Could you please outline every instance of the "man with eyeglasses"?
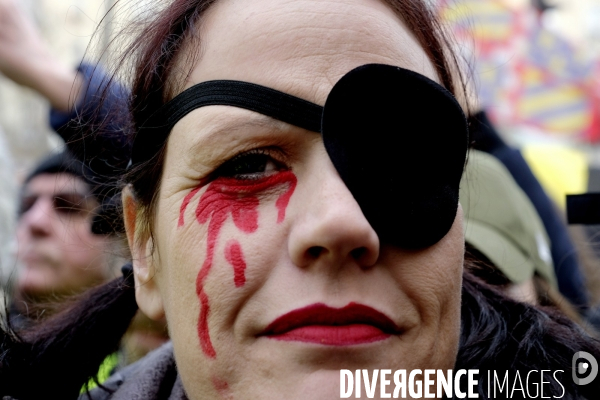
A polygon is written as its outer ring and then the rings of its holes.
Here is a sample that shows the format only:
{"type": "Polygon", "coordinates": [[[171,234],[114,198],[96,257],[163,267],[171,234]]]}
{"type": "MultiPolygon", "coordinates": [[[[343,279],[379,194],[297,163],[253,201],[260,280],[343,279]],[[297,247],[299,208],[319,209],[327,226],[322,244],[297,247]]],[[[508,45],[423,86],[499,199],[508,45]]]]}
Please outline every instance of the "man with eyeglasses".
{"type": "MultiPolygon", "coordinates": [[[[63,155],[46,160],[27,178],[22,191],[21,212],[18,222],[18,235],[20,268],[14,279],[14,295],[11,302],[11,319],[16,325],[40,314],[40,307],[30,307],[56,301],[120,274],[119,255],[125,253],[127,246],[118,236],[118,232],[124,232],[120,215],[120,195],[117,195],[115,180],[125,171],[129,158],[129,144],[121,129],[128,124],[126,88],[114,82],[110,84],[102,68],[83,62],[76,71],[69,67],[65,67],[46,45],[32,20],[18,7],[18,0],[0,0],[0,74],[13,81],[34,90],[47,99],[52,107],[49,124],[64,140],[74,157],[85,162],[86,167],[71,157],[63,155]]],[[[124,339],[119,362],[125,365],[138,359],[167,340],[168,333],[164,323],[153,322],[139,312],[124,339]]]]}
{"type": "Polygon", "coordinates": [[[92,191],[92,175],[84,165],[65,152],[49,156],[27,177],[21,192],[19,212],[17,223],[17,244],[18,272],[15,279],[13,309],[20,316],[16,319],[24,321],[23,315],[35,318],[40,311],[35,309],[35,314],[31,315],[30,305],[49,303],[79,292],[109,279],[114,276],[111,266],[115,265],[115,252],[110,249],[112,239],[109,235],[93,233],[92,226],[100,208],[99,201],[92,191]]]}

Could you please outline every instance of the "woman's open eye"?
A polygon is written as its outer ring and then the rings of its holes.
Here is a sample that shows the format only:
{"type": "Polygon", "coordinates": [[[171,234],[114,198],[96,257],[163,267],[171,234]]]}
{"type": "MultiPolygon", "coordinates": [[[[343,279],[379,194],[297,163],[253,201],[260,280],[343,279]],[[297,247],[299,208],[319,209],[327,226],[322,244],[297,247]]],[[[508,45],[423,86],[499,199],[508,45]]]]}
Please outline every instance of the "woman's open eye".
{"type": "Polygon", "coordinates": [[[260,149],[258,150],[253,150],[238,155],[227,161],[218,168],[215,172],[215,176],[220,177],[227,177],[237,179],[257,179],[275,172],[285,169],[281,162],[279,162],[273,158],[268,150],[260,149]]]}

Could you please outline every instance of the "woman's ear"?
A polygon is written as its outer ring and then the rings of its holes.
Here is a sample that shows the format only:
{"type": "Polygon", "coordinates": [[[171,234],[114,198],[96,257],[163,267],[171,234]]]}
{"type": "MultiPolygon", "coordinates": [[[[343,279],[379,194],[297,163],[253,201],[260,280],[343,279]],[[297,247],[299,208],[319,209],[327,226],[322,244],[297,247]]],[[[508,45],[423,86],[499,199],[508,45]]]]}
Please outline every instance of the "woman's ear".
{"type": "Polygon", "coordinates": [[[164,320],[165,313],[161,294],[157,283],[156,272],[156,268],[153,255],[152,239],[144,232],[139,223],[140,207],[129,185],[123,189],[122,196],[122,200],[125,226],[127,238],[132,257],[136,292],[136,300],[141,311],[150,318],[157,321],[164,320]]]}

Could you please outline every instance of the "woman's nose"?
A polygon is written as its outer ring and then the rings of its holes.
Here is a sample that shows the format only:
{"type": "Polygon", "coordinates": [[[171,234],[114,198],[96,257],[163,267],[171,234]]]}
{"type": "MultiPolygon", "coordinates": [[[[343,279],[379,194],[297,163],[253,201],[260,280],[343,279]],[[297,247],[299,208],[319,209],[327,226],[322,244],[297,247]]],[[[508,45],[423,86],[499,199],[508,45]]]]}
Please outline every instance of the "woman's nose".
{"type": "Polygon", "coordinates": [[[299,180],[298,188],[300,196],[295,199],[301,210],[294,222],[290,235],[288,244],[289,252],[293,262],[300,267],[309,267],[314,264],[325,264],[331,267],[342,267],[346,265],[355,264],[362,268],[369,268],[375,264],[379,256],[379,238],[363,214],[358,204],[327,157],[327,162],[323,162],[320,166],[313,165],[312,173],[307,174],[310,178],[299,180]]]}

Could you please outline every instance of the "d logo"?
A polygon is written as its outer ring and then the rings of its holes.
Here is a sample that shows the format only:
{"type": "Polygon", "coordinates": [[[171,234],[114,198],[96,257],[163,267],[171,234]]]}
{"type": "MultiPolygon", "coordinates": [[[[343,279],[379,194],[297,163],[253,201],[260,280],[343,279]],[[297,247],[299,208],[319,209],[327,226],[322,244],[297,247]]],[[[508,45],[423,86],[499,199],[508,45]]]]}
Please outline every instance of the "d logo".
{"type": "Polygon", "coordinates": [[[572,375],[574,383],[578,385],[586,385],[590,383],[597,377],[598,373],[598,362],[591,354],[581,351],[574,354],[572,360],[572,375]],[[582,378],[581,376],[587,375],[587,376],[582,378]]]}

